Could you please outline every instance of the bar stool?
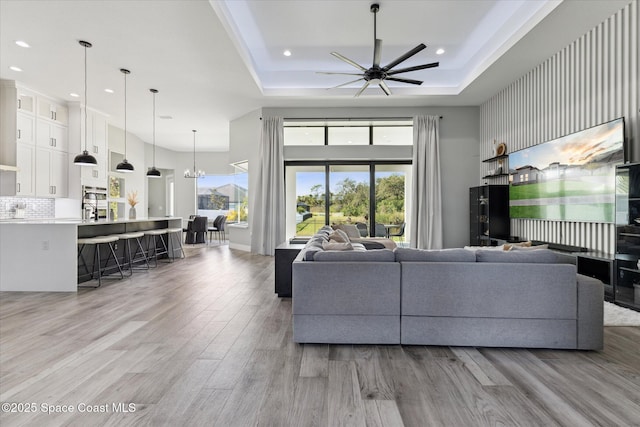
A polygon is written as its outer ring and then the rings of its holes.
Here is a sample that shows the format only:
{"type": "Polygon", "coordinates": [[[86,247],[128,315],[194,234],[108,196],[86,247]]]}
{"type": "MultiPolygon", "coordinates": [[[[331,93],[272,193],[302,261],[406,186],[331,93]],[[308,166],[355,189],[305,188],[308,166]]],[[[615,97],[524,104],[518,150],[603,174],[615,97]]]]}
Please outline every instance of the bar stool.
{"type": "Polygon", "coordinates": [[[118,239],[126,242],[126,245],[124,253],[125,257],[121,267],[128,266],[130,274],[128,276],[130,277],[133,273],[133,268],[149,270],[150,266],[145,251],[140,239],[146,234],[143,232],[132,232],[128,233],[117,234],[118,239]],[[133,253],[133,255],[131,249],[131,240],[135,240],[137,244],[133,253]],[[143,261],[146,266],[134,267],[134,263],[143,261]]]}
{"type": "Polygon", "coordinates": [[[118,236],[114,235],[108,236],[101,236],[86,238],[81,238],[77,239],[77,243],[79,246],[78,255],[84,266],[87,276],[89,272],[83,253],[84,246],[95,245],[94,259],[90,276],[92,280],[94,277],[97,265],[98,281],[98,287],[100,287],[102,278],[109,265],[109,262],[112,256],[120,274],[120,279],[124,278],[123,272],[114,250],[113,243],[119,240],[118,236]],[[100,254],[100,245],[108,245],[110,251],[104,264],[104,268],[100,266],[101,257],[100,254]]]}
{"type": "Polygon", "coordinates": [[[176,251],[181,251],[181,258],[186,258],[182,244],[182,238],[183,228],[167,228],[167,237],[168,245],[170,248],[169,253],[171,254],[170,259],[172,260],[174,259],[174,255],[176,251]],[[174,239],[171,237],[173,234],[177,234],[177,240],[179,247],[175,248],[174,239]]]}
{"type": "Polygon", "coordinates": [[[168,229],[156,229],[144,231],[145,238],[148,237],[147,248],[147,260],[154,259],[156,264],[149,266],[155,268],[158,264],[158,255],[167,254],[168,256],[168,250],[167,245],[163,237],[163,235],[167,234],[168,229]],[[158,247],[157,238],[160,237],[161,244],[164,249],[158,251],[158,247]],[[151,241],[153,241],[153,257],[151,254],[152,244],[151,246],[151,241]]]}

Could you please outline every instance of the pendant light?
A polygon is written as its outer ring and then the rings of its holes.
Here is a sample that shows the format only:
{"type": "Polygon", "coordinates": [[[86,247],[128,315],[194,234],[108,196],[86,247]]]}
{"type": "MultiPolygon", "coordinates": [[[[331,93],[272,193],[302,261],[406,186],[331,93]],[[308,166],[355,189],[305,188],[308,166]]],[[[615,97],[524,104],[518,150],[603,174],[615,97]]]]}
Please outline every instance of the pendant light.
{"type": "Polygon", "coordinates": [[[155,166],[155,153],[156,149],[155,134],[156,106],[155,100],[158,89],[150,89],[153,95],[153,165],[147,172],[147,177],[152,178],[161,178],[161,173],[155,166]]]}
{"type": "MultiPolygon", "coordinates": [[[[81,166],[97,166],[97,161],[95,157],[88,153],[87,148],[87,48],[91,48],[92,44],[89,42],[80,40],[79,44],[84,47],[84,149],[82,153],[77,155],[74,159],[74,164],[81,166]]],[[[81,131],[81,138],[82,140],[82,129],[81,131]]]]}
{"type": "Polygon", "coordinates": [[[134,168],[132,164],[128,162],[127,157],[127,125],[127,89],[126,85],[127,75],[130,74],[130,71],[126,69],[119,69],[124,75],[124,138],[124,160],[115,167],[118,172],[124,172],[128,173],[134,171],[134,168]]]}
{"type": "Polygon", "coordinates": [[[196,156],[195,152],[196,130],[193,130],[193,143],[194,147],[193,152],[193,172],[192,172],[188,169],[185,170],[184,175],[185,178],[195,178],[195,179],[203,177],[206,173],[202,170],[200,170],[196,169],[196,156]]]}

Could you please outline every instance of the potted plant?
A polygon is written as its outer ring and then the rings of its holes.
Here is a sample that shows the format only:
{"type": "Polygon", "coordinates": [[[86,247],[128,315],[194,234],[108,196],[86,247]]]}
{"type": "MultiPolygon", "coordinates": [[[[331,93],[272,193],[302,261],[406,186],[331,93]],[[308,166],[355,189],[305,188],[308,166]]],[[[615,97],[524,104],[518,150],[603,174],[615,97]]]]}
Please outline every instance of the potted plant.
{"type": "Polygon", "coordinates": [[[136,214],[135,205],[138,204],[137,193],[137,191],[131,191],[127,193],[127,200],[129,205],[131,206],[129,212],[129,219],[136,219],[136,214]]]}

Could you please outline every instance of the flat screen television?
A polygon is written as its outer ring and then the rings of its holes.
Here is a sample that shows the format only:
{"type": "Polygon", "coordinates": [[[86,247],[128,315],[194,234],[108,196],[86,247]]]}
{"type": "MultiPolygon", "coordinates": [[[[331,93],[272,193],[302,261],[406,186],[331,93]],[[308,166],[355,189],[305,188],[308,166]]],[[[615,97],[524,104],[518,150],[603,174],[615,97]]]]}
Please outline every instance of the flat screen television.
{"type": "Polygon", "coordinates": [[[509,154],[509,177],[510,217],[547,220],[614,223],[615,219],[615,166],[624,162],[624,119],[621,118],[608,122],[509,154]]]}

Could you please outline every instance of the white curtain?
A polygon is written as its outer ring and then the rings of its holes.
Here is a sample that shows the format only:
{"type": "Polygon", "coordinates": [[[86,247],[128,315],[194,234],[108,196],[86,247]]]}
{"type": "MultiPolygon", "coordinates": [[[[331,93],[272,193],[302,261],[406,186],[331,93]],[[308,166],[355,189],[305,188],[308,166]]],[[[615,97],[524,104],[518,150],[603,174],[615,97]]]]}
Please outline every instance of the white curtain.
{"type": "Polygon", "coordinates": [[[441,189],[439,147],[439,116],[414,116],[413,133],[414,142],[413,151],[413,176],[410,242],[411,248],[438,249],[443,248],[441,189]]]}
{"type": "Polygon", "coordinates": [[[264,117],[259,155],[260,162],[258,174],[260,186],[256,195],[256,206],[252,207],[252,239],[255,243],[255,252],[265,255],[274,255],[276,246],[285,241],[285,207],[284,184],[283,129],[283,119],[279,117],[264,117]]]}

